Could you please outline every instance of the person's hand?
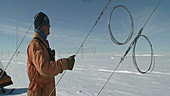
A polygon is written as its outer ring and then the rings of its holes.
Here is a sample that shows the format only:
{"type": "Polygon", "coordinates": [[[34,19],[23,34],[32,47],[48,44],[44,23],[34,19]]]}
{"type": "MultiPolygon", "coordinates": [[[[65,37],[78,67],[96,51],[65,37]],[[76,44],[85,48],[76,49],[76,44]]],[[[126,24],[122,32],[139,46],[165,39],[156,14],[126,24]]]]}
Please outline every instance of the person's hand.
{"type": "Polygon", "coordinates": [[[72,70],[74,66],[75,61],[75,57],[74,59],[75,55],[71,55],[73,56],[68,57],[68,70],[72,70]]]}

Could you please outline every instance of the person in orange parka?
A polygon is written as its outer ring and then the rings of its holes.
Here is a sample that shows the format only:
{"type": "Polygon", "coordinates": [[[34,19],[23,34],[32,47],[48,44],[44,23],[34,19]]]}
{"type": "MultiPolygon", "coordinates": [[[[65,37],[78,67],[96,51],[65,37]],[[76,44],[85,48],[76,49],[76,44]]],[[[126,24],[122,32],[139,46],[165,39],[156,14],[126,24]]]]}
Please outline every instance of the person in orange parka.
{"type": "MultiPolygon", "coordinates": [[[[54,76],[56,76],[58,74],[63,72],[63,70],[72,70],[74,65],[75,59],[74,60],[75,55],[73,55],[67,58],[63,58],[56,61],[55,60],[55,54],[53,49],[53,51],[51,50],[47,40],[46,38],[50,33],[50,23],[49,19],[46,14],[42,13],[44,12],[38,12],[34,18],[34,24],[35,30],[34,37],[30,43],[29,44],[27,51],[28,58],[27,65],[27,70],[30,83],[29,86],[27,94],[27,96],[49,96],[50,93],[55,86],[55,81],[54,76]]],[[[54,90],[51,96],[56,96],[56,90],[54,90]]]]}

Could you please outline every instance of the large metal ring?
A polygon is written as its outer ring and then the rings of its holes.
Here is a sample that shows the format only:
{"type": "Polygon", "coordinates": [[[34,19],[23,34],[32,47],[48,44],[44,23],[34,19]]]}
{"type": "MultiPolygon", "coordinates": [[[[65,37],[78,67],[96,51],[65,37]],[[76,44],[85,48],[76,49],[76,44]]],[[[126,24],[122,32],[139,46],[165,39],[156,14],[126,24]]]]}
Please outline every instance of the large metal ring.
{"type": "Polygon", "coordinates": [[[150,71],[152,66],[153,60],[153,52],[152,45],[149,39],[144,35],[139,35],[140,38],[141,36],[145,38],[149,44],[151,52],[151,58],[150,56],[151,59],[149,67],[146,71],[141,71],[137,64],[136,60],[135,51],[137,41],[134,43],[132,55],[133,57],[133,62],[136,68],[139,72],[143,74],[148,73],[148,71],[150,71]]]}
{"type": "Polygon", "coordinates": [[[111,12],[110,15],[108,22],[108,28],[110,33],[110,37],[113,42],[118,45],[123,45],[129,42],[132,37],[134,29],[134,25],[132,16],[130,12],[125,6],[121,5],[118,5],[114,7],[111,12]],[[128,13],[130,17],[131,21],[131,30],[129,35],[126,41],[122,42],[117,41],[113,35],[111,30],[110,23],[113,11],[117,8],[121,8],[125,9],[128,13]]]}

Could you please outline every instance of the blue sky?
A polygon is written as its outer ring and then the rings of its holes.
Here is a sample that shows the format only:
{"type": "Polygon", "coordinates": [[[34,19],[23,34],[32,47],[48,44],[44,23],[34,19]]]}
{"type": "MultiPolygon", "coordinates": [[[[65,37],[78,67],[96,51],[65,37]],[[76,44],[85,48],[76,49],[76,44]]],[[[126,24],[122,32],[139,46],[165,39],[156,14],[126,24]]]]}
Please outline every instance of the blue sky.
{"type": "MultiPolygon", "coordinates": [[[[96,26],[87,40],[84,45],[84,49],[88,52],[90,48],[96,48],[97,52],[124,52],[129,45],[137,34],[139,30],[144,24],[159,0],[118,0],[115,2],[112,0],[106,11],[96,26]],[[134,33],[132,38],[130,42],[123,46],[119,46],[114,44],[111,40],[109,35],[108,26],[108,19],[111,11],[113,7],[120,4],[125,6],[128,8],[132,15],[134,23],[134,33]]],[[[92,0],[92,2],[83,2],[83,0],[47,0],[46,4],[42,11],[48,15],[50,19],[51,25],[51,33],[48,37],[51,47],[58,51],[64,52],[75,53],[78,49],[84,39],[101,12],[109,0],[92,0]]],[[[35,15],[40,9],[43,3],[43,0],[1,0],[0,3],[0,38],[0,52],[14,52],[16,48],[16,37],[17,13],[18,15],[18,29],[19,27],[18,34],[18,42],[19,44],[24,35],[33,21],[35,15]],[[19,1],[19,8],[17,12],[17,1],[19,1]]],[[[150,40],[152,42],[153,48],[155,52],[170,52],[170,44],[168,43],[170,34],[170,27],[169,29],[170,21],[170,15],[169,8],[170,0],[162,0],[160,5],[146,26],[142,34],[146,35],[150,40]]],[[[130,19],[126,11],[120,8],[117,8],[112,15],[111,27],[114,35],[118,40],[123,41],[126,39],[130,31],[130,19]]],[[[27,35],[19,50],[26,53],[27,46],[33,37],[34,31],[33,33],[34,25],[27,35]]],[[[148,45],[145,40],[141,37],[137,47],[138,51],[142,51],[149,50],[148,45]]]]}

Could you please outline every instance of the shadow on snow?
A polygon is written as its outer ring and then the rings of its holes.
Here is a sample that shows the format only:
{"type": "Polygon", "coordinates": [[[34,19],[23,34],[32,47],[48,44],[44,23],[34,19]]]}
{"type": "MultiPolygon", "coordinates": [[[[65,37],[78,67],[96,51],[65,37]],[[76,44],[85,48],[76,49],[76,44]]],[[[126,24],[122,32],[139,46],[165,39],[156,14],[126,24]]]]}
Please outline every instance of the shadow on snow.
{"type": "Polygon", "coordinates": [[[2,90],[0,88],[0,96],[3,95],[3,96],[8,95],[8,96],[11,95],[19,95],[20,94],[27,93],[27,89],[29,88],[17,88],[10,94],[6,94],[12,90],[12,88],[9,89],[5,89],[6,93],[2,93],[2,90]]]}

